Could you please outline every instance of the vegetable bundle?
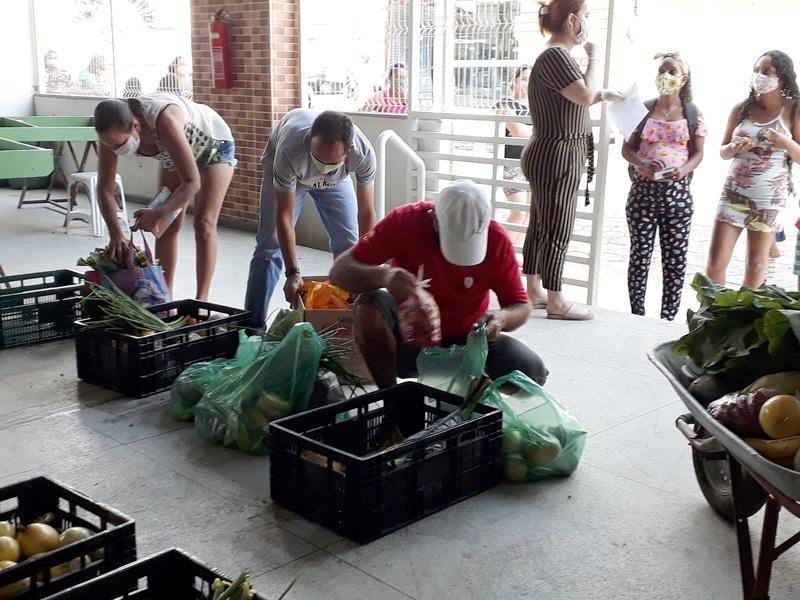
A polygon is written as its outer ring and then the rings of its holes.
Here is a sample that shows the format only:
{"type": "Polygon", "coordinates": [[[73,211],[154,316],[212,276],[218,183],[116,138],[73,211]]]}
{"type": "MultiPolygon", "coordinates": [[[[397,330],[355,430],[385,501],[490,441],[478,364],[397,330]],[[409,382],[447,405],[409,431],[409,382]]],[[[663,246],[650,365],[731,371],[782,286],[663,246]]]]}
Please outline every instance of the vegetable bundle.
{"type": "MultiPolygon", "coordinates": [[[[105,248],[97,248],[84,258],[80,258],[77,262],[77,266],[85,266],[103,272],[108,273],[127,268],[124,259],[119,262],[111,259],[107,254],[105,248]]],[[[159,264],[157,259],[152,262],[148,261],[145,251],[137,248],[134,255],[134,266],[142,268],[159,264]]]]}
{"type": "Polygon", "coordinates": [[[673,344],[672,351],[681,356],[688,356],[704,374],[734,373],[739,377],[747,376],[751,379],[760,375],[795,368],[800,358],[800,294],[769,285],[756,289],[745,287],[735,291],[714,283],[698,272],[692,282],[692,288],[697,292],[700,308],[696,311],[688,311],[688,323],[690,331],[673,344]]]}
{"type": "Polygon", "coordinates": [[[87,322],[88,327],[100,327],[117,330],[139,336],[176,329],[186,325],[187,317],[181,317],[173,321],[165,322],[120,290],[112,283],[110,289],[94,285],[91,293],[83,300],[83,307],[93,306],[95,311],[99,311],[101,316],[87,322]]]}

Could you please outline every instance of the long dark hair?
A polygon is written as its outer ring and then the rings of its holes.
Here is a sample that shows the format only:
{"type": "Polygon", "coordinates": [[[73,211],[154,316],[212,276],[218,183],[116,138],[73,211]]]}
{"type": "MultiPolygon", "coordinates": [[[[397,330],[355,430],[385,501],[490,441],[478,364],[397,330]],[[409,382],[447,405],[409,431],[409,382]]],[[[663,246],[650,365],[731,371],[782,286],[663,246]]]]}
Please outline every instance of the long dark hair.
{"type": "MultiPolygon", "coordinates": [[[[797,78],[792,59],[786,53],[776,50],[770,50],[758,58],[769,57],[775,68],[781,85],[781,95],[793,104],[793,112],[797,110],[800,99],[800,90],[798,89],[797,78]]],[[[758,98],[751,84],[749,95],[740,108],[738,117],[738,121],[741,122],[748,118],[753,107],[759,104],[758,98]]]]}

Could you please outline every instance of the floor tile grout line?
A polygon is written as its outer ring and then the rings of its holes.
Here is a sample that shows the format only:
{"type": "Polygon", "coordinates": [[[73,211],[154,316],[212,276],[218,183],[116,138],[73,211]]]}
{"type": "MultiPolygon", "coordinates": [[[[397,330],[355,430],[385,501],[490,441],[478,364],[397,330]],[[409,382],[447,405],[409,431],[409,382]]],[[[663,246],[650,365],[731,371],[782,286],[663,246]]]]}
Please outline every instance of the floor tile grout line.
{"type": "MultiPolygon", "coordinates": [[[[672,497],[676,494],[676,492],[668,491],[646,482],[637,480],[625,475],[591,463],[587,461],[586,466],[593,469],[618,477],[635,484],[640,485],[664,495],[672,497]]],[[[682,498],[689,498],[689,494],[684,495],[684,492],[678,492],[682,498]]]]}
{"type": "MultiPolygon", "coordinates": [[[[282,568],[292,564],[317,553],[322,553],[350,567],[366,576],[391,589],[411,600],[417,600],[416,598],[386,582],[337,555],[324,548],[317,547],[316,549],[265,571],[262,573],[253,576],[253,578],[272,573],[282,568]]],[[[343,540],[339,540],[333,544],[338,543],[343,540]]]]}
{"type": "Polygon", "coordinates": [[[587,435],[587,439],[590,439],[598,435],[606,433],[621,426],[664,409],[675,404],[681,404],[680,400],[675,400],[663,405],[659,406],[633,417],[628,418],[616,424],[595,432],[592,432],[587,435]]]}
{"type": "Polygon", "coordinates": [[[320,550],[337,560],[338,560],[346,564],[357,571],[358,571],[376,581],[390,588],[411,600],[417,600],[416,598],[391,584],[385,581],[357,566],[345,559],[335,554],[327,549],[320,550]]]}
{"type": "Polygon", "coordinates": [[[251,574],[251,578],[253,579],[276,571],[295,562],[299,561],[312,555],[322,551],[322,549],[314,546],[314,549],[301,555],[291,559],[278,565],[271,567],[260,573],[256,574],[251,574]]]}

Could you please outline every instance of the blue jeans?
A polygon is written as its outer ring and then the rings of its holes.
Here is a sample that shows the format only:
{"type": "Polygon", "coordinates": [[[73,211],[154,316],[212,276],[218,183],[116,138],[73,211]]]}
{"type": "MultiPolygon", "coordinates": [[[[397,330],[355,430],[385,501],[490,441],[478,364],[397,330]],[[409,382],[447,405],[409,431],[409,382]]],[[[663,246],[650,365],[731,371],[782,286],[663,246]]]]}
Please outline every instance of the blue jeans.
{"type": "MultiPolygon", "coordinates": [[[[269,301],[281,276],[284,264],[277,237],[275,195],[272,168],[265,168],[261,185],[260,218],[255,248],[250,264],[244,308],[251,312],[250,323],[252,327],[264,328],[269,301]]],[[[296,224],[301,211],[306,193],[310,194],[314,201],[321,220],[329,238],[330,248],[335,257],[352,247],[358,240],[357,203],[355,190],[349,177],[331,188],[313,188],[297,185],[295,193],[295,207],[292,223],[296,224]]]]}

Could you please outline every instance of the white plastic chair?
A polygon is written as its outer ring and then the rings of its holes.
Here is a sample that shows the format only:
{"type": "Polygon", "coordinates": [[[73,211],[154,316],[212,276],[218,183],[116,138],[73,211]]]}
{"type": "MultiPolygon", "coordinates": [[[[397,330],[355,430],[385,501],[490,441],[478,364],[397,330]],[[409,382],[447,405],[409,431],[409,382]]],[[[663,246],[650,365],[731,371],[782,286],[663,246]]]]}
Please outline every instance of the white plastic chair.
{"type": "MultiPolygon", "coordinates": [[[[91,223],[94,237],[102,237],[105,233],[106,227],[99,206],[97,190],[98,172],[74,172],[69,177],[69,198],[67,204],[67,212],[65,218],[64,226],[67,233],[69,232],[69,224],[75,219],[91,223]],[[89,212],[73,210],[76,197],[80,191],[84,191],[89,198],[90,206],[89,212]]],[[[115,178],[114,193],[117,200],[117,218],[129,228],[130,227],[127,212],[123,185],[121,176],[117,174],[115,178]]]]}

